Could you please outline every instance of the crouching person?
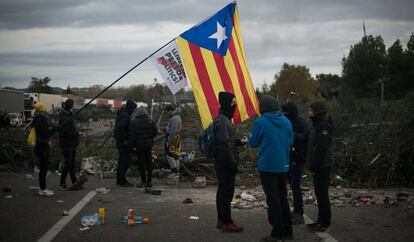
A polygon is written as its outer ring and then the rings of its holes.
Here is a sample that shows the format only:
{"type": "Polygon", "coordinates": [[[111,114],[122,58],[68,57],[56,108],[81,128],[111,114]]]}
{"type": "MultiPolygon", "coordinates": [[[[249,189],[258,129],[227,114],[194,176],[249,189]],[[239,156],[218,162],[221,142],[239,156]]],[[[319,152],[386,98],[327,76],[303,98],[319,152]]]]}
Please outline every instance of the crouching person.
{"type": "Polygon", "coordinates": [[[157,126],[154,121],[150,118],[143,107],[140,107],[137,111],[135,118],[131,123],[129,129],[129,137],[130,145],[136,149],[138,160],[139,168],[141,175],[141,184],[137,184],[137,187],[152,187],[152,172],[153,168],[152,159],[152,153],[153,141],[154,137],[158,134],[158,130],[157,126]]]}
{"type": "Polygon", "coordinates": [[[219,92],[219,102],[220,106],[219,113],[213,122],[215,149],[214,154],[215,164],[215,168],[218,184],[218,188],[216,196],[216,202],[218,218],[217,229],[221,230],[224,232],[242,232],[243,228],[235,223],[231,215],[231,202],[233,198],[235,187],[235,177],[237,173],[238,157],[238,146],[245,144],[247,142],[247,138],[245,137],[241,139],[237,137],[235,128],[232,123],[232,119],[236,108],[236,103],[234,94],[225,92],[219,92]]]}
{"type": "Polygon", "coordinates": [[[269,237],[265,237],[260,241],[268,241],[289,240],[293,239],[293,235],[290,210],[289,205],[286,186],[288,177],[289,165],[289,160],[290,150],[293,143],[293,130],[290,122],[279,110],[276,98],[265,94],[260,101],[260,110],[261,116],[255,121],[252,133],[249,139],[250,146],[254,148],[259,147],[259,154],[257,166],[259,171],[262,184],[265,195],[268,208],[268,220],[273,228],[269,237]]]}

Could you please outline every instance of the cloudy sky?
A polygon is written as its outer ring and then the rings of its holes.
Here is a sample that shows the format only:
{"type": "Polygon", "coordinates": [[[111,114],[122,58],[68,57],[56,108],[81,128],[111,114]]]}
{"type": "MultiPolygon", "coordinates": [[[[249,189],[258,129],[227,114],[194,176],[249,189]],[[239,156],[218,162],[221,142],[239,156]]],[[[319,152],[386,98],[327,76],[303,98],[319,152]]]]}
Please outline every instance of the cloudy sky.
{"type": "MultiPolygon", "coordinates": [[[[65,87],[69,84],[73,87],[83,87],[97,84],[106,85],[113,81],[157,48],[226,5],[230,1],[218,0],[178,0],[172,1],[134,0],[0,0],[0,86],[27,87],[32,76],[37,77],[49,76],[52,80],[51,85],[65,87]]],[[[341,73],[340,59],[348,52],[350,46],[360,40],[363,33],[362,24],[364,20],[368,34],[381,35],[388,47],[398,37],[405,46],[410,35],[414,30],[414,1],[409,0],[238,0],[238,6],[242,32],[249,66],[255,87],[261,86],[264,81],[271,82],[283,63],[306,65],[313,75],[320,73],[341,73]]],[[[126,86],[139,83],[150,84],[154,78],[161,78],[151,63],[147,62],[120,81],[118,85],[126,86]]]]}

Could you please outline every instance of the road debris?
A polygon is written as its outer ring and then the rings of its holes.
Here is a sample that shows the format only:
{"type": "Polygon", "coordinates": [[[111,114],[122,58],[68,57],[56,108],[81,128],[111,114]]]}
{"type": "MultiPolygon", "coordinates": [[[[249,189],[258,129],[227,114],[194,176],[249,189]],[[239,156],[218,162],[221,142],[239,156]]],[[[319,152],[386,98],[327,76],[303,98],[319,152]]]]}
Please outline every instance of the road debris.
{"type": "Polygon", "coordinates": [[[103,187],[99,188],[96,188],[96,192],[98,193],[102,193],[105,194],[110,192],[111,190],[111,189],[103,187]]]}
{"type": "Polygon", "coordinates": [[[190,216],[189,219],[194,220],[199,220],[199,217],[197,216],[190,216]]]}
{"type": "Polygon", "coordinates": [[[193,203],[193,202],[191,198],[187,198],[183,200],[183,202],[184,204],[188,204],[193,203]]]}
{"type": "Polygon", "coordinates": [[[12,192],[12,190],[11,185],[9,185],[7,186],[2,188],[2,191],[7,193],[12,192]]]}
{"type": "Polygon", "coordinates": [[[193,188],[205,188],[207,185],[206,177],[202,176],[197,176],[199,177],[196,177],[192,185],[193,188]]]}

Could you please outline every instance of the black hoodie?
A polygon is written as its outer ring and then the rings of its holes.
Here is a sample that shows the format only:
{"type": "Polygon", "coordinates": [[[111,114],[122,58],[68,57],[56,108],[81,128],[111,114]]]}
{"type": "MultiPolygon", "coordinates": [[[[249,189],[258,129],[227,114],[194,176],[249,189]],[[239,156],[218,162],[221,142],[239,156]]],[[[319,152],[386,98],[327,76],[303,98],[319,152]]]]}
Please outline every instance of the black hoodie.
{"type": "Polygon", "coordinates": [[[298,116],[298,111],[296,105],[292,103],[287,103],[282,106],[282,111],[286,117],[290,120],[294,133],[294,142],[290,156],[291,162],[300,163],[304,163],[306,159],[307,139],[308,134],[309,130],[307,125],[304,119],[298,116]]]}
{"type": "Polygon", "coordinates": [[[123,107],[117,112],[117,116],[115,121],[115,125],[114,136],[117,142],[119,142],[123,143],[128,140],[128,136],[130,121],[130,116],[133,112],[137,105],[132,101],[128,100],[125,107],[123,107]]]}
{"type": "Polygon", "coordinates": [[[237,163],[239,158],[238,155],[238,150],[237,146],[241,145],[240,138],[237,136],[235,128],[231,120],[233,116],[235,109],[235,105],[231,105],[233,98],[235,97],[233,93],[221,92],[219,94],[219,100],[220,106],[219,115],[215,119],[213,124],[214,128],[215,146],[214,158],[215,156],[216,165],[219,165],[221,167],[227,167],[226,170],[230,172],[236,171],[237,163]]]}

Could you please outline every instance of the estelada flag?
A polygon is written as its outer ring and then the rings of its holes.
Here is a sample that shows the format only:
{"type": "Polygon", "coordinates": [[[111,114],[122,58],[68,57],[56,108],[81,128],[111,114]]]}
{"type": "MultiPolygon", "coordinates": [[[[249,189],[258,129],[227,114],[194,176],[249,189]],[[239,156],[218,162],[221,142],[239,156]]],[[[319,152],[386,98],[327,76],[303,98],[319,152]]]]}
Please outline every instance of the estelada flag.
{"type": "Polygon", "coordinates": [[[229,4],[214,15],[180,35],[177,40],[187,77],[190,81],[204,128],[206,128],[217,115],[219,107],[218,96],[219,92],[224,91],[235,94],[237,106],[233,120],[236,124],[258,114],[259,110],[257,97],[248,68],[240,30],[237,6],[235,2],[229,4]]]}

